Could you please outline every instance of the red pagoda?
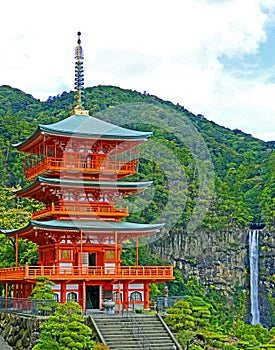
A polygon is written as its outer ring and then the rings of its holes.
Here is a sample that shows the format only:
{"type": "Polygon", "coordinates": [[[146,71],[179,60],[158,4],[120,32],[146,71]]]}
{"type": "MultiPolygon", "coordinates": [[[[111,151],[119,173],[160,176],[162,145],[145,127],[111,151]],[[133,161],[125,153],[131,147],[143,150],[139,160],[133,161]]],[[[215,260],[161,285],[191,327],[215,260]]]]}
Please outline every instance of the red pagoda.
{"type": "Polygon", "coordinates": [[[113,299],[117,305],[117,310],[128,309],[133,302],[139,308],[149,309],[149,283],[173,280],[173,270],[171,266],[138,266],[138,244],[136,244],[136,266],[121,266],[121,256],[122,242],[135,238],[137,243],[139,237],[156,233],[162,228],[163,224],[140,224],[120,221],[129,215],[126,208],[118,208],[114,205],[116,200],[145,190],[152,182],[136,182],[122,181],[125,177],[136,173],[139,157],[137,146],[145,141],[152,133],[135,131],[110,124],[90,116],[83,106],[84,81],[83,70],[83,55],[79,32],[75,58],[75,90],[76,106],[69,117],[59,122],[48,125],[39,125],[37,131],[26,140],[16,145],[17,150],[27,154],[24,171],[26,179],[32,181],[28,187],[17,192],[19,196],[31,198],[44,203],[44,209],[33,213],[28,226],[14,230],[1,230],[6,236],[16,238],[16,267],[0,269],[0,283],[6,284],[6,293],[12,287],[12,295],[19,298],[27,298],[35,285],[37,276],[46,276],[56,284],[53,288],[57,301],[75,300],[81,304],[84,310],[101,308],[103,299],[113,299]],[[37,266],[18,266],[18,238],[33,242],[38,245],[39,260],[37,266]]]}

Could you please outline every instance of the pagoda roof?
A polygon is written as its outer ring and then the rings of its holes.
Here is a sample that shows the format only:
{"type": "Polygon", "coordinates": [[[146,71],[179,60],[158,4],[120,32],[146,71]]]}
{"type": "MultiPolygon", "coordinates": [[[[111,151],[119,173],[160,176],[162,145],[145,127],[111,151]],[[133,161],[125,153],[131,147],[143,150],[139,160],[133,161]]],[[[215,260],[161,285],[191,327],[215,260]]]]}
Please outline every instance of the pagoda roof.
{"type": "Polygon", "coordinates": [[[130,182],[123,182],[113,181],[101,180],[97,181],[93,180],[78,179],[56,178],[49,178],[38,176],[38,177],[37,181],[41,183],[51,184],[56,185],[73,186],[94,187],[103,187],[101,188],[109,187],[114,188],[112,187],[123,188],[142,188],[150,186],[153,182],[152,181],[130,182]]]}
{"type": "Polygon", "coordinates": [[[152,132],[142,132],[121,127],[98,119],[89,115],[74,114],[65,119],[55,123],[46,125],[40,124],[34,134],[24,141],[13,146],[19,149],[33,143],[36,138],[38,138],[41,133],[67,137],[76,137],[96,139],[125,140],[140,140],[145,139],[152,135],[152,132]]]}
{"type": "Polygon", "coordinates": [[[149,187],[153,183],[152,181],[130,182],[122,182],[114,181],[98,180],[100,181],[92,180],[78,179],[56,178],[50,178],[38,176],[35,182],[26,187],[22,189],[12,191],[17,195],[23,196],[31,191],[31,192],[35,192],[45,185],[48,185],[54,187],[62,187],[85,188],[95,188],[104,190],[109,188],[124,191],[122,190],[133,192],[135,193],[143,190],[149,187]]]}
{"type": "Polygon", "coordinates": [[[143,224],[127,222],[96,221],[88,220],[57,220],[41,221],[31,220],[29,224],[22,228],[11,230],[1,230],[1,232],[9,236],[12,236],[16,234],[25,234],[37,229],[43,229],[48,231],[52,230],[65,231],[74,231],[95,232],[100,232],[135,233],[153,233],[158,232],[162,227],[163,229],[164,224],[143,224]]]}

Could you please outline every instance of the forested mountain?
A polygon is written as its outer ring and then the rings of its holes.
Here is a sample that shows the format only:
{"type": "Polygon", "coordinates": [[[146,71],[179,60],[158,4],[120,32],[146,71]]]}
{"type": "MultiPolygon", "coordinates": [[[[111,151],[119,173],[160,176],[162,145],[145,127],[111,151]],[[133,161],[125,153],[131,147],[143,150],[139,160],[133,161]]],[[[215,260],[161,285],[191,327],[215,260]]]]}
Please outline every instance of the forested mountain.
{"type": "MultiPolygon", "coordinates": [[[[249,277],[247,235],[252,222],[265,222],[266,230],[261,240],[260,254],[261,304],[266,324],[270,326],[275,325],[275,280],[273,276],[275,272],[275,171],[275,142],[264,142],[240,131],[222,127],[200,115],[195,115],[183,107],[147,94],[110,86],[99,86],[85,89],[85,107],[95,117],[118,125],[145,131],[153,131],[153,136],[141,147],[141,160],[138,174],[127,180],[153,180],[153,186],[142,195],[127,198],[131,221],[150,223],[155,221],[166,222],[166,227],[162,237],[149,245],[151,252],[159,254],[148,255],[148,246],[140,246],[140,264],[152,265],[160,263],[160,256],[176,266],[176,280],[168,283],[171,294],[189,295],[206,299],[198,302],[205,308],[205,301],[218,319],[220,327],[228,330],[236,319],[249,319],[249,277]]],[[[31,212],[41,204],[25,199],[14,197],[12,189],[27,186],[22,173],[24,155],[17,152],[12,145],[24,140],[34,132],[39,124],[53,123],[68,117],[74,105],[74,92],[66,92],[42,102],[19,90],[8,86],[1,86],[0,94],[0,229],[10,229],[24,226],[31,217],[31,212]]],[[[15,241],[0,235],[0,267],[14,266],[15,241]]],[[[37,254],[35,244],[19,241],[19,265],[36,264],[37,254]]],[[[132,264],[136,256],[127,246],[123,251],[123,261],[132,264]]],[[[241,322],[232,332],[242,339],[243,326],[241,322]]],[[[200,334],[200,338],[213,337],[217,340],[217,335],[208,331],[200,334]]],[[[224,349],[238,349],[244,347],[240,346],[225,345],[224,349]]],[[[174,324],[178,316],[173,317],[171,325],[177,329],[181,323],[174,324]]],[[[191,338],[196,334],[191,329],[191,338]]],[[[182,323],[185,316],[181,314],[182,323]]],[[[203,349],[199,346],[192,349],[203,349]]]]}
{"type": "MultiPolygon", "coordinates": [[[[131,114],[127,127],[131,127],[132,120],[144,120],[144,124],[133,125],[141,130],[152,130],[154,139],[172,152],[180,162],[186,181],[186,188],[183,195],[186,199],[185,208],[179,207],[183,214],[180,221],[184,225],[190,218],[198,198],[199,177],[196,156],[193,146],[186,145],[185,141],[194,137],[194,133],[190,132],[190,128],[181,132],[181,140],[177,135],[177,127],[181,119],[190,121],[202,139],[210,156],[214,171],[215,188],[207,195],[211,200],[211,205],[204,220],[203,225],[221,228],[225,225],[249,226],[252,221],[263,222],[272,226],[274,222],[274,200],[275,190],[273,166],[275,159],[273,142],[264,142],[240,131],[227,129],[207,120],[201,115],[196,116],[183,107],[144,93],[107,86],[99,86],[85,89],[85,107],[90,110],[91,114],[105,120],[112,120],[113,111],[119,116],[116,120],[126,122],[131,114]],[[170,124],[168,130],[161,125],[162,113],[170,124]],[[151,123],[146,123],[149,114],[151,123]]],[[[74,101],[73,92],[65,92],[58,96],[49,98],[46,102],[42,102],[19,90],[6,86],[1,86],[0,94],[0,183],[4,189],[24,184],[22,173],[22,162],[23,156],[13,149],[12,145],[25,139],[35,130],[38,124],[48,124],[61,120],[68,116],[73,107],[74,101]]],[[[152,179],[157,184],[152,202],[149,209],[145,211],[143,221],[150,221],[158,215],[157,209],[166,205],[169,189],[164,187],[167,180],[153,159],[144,159],[139,170],[141,178],[152,179]]]]}

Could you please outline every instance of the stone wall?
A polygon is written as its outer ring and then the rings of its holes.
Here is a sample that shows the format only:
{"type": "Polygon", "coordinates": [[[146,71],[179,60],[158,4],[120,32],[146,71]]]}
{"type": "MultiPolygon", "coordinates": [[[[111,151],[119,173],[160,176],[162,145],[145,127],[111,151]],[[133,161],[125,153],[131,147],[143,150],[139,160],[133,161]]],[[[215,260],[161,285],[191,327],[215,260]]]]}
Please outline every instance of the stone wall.
{"type": "Polygon", "coordinates": [[[0,334],[9,345],[15,350],[31,350],[39,336],[39,324],[43,321],[41,318],[33,317],[29,317],[24,315],[12,314],[1,312],[0,315],[0,334]]]}

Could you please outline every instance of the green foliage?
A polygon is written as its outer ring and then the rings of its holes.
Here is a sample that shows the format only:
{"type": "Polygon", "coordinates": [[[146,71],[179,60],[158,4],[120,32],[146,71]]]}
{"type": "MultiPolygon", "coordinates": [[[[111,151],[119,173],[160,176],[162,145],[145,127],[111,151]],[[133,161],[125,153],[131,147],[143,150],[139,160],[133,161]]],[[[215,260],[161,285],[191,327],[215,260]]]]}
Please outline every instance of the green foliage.
{"type": "MultiPolygon", "coordinates": [[[[269,225],[273,225],[275,212],[274,191],[274,144],[261,141],[252,137],[238,130],[231,131],[205,119],[200,116],[196,116],[182,107],[146,94],[141,94],[135,91],[121,89],[109,86],[99,86],[85,89],[85,104],[92,114],[108,121],[112,121],[112,113],[114,106],[117,114],[121,113],[121,122],[125,124],[125,113],[133,116],[137,115],[137,120],[149,113],[155,121],[152,125],[127,125],[142,130],[152,130],[154,134],[152,140],[157,142],[145,144],[142,152],[146,154],[140,165],[138,178],[153,180],[155,193],[151,202],[141,214],[133,211],[129,219],[133,221],[137,220],[147,222],[155,219],[164,207],[169,204],[168,195],[174,189],[167,189],[165,176],[159,164],[155,162],[153,154],[162,154],[164,145],[166,150],[170,149],[180,162],[187,181],[187,192],[182,189],[182,198],[187,198],[185,208],[175,206],[171,207],[170,216],[180,215],[179,224],[184,225],[192,214],[196,203],[199,183],[194,154],[177,137],[177,131],[171,122],[168,131],[158,127],[160,118],[165,114],[165,118],[173,120],[184,118],[188,118],[202,137],[211,155],[215,170],[215,190],[211,207],[204,219],[202,224],[213,229],[221,228],[230,225],[247,226],[253,219],[258,221],[265,220],[269,225]],[[139,105],[144,108],[134,108],[139,105]]],[[[25,186],[22,169],[22,156],[11,146],[25,139],[33,133],[39,123],[44,124],[56,122],[68,116],[74,102],[73,93],[63,93],[56,97],[51,97],[45,102],[41,102],[17,89],[3,85],[0,89],[0,100],[1,104],[0,113],[0,183],[4,187],[10,187],[20,185],[25,186]]],[[[128,202],[136,208],[140,200],[146,203],[146,198],[141,199],[134,195],[128,202]]],[[[174,179],[178,179],[180,169],[175,168],[173,172],[174,179]]],[[[169,160],[164,154],[162,167],[168,166],[169,160]]],[[[187,142],[190,136],[187,129],[185,137],[187,142]]]]}
{"type": "MultiPolygon", "coordinates": [[[[205,142],[215,169],[215,186],[210,207],[201,224],[201,228],[206,228],[213,233],[226,230],[230,227],[249,227],[250,221],[265,222],[269,228],[274,229],[275,221],[275,180],[274,169],[275,161],[274,142],[263,142],[240,131],[226,129],[200,116],[196,116],[183,107],[147,94],[141,94],[135,91],[125,90],[110,86],[100,86],[85,89],[86,107],[95,116],[112,123],[112,114],[115,106],[122,124],[125,124],[125,116],[131,115],[139,121],[142,117],[145,122],[149,113],[155,125],[125,125],[145,131],[153,131],[152,143],[145,143],[138,175],[132,176],[130,180],[153,180],[155,189],[147,191],[144,196],[131,196],[126,200],[131,214],[128,220],[135,222],[151,222],[160,216],[164,208],[168,214],[164,219],[168,224],[177,217],[177,223],[169,233],[170,241],[178,231],[183,232],[189,219],[193,214],[198,201],[204,202],[209,197],[208,193],[198,196],[200,185],[198,174],[196,155],[177,137],[176,120],[189,119],[205,142]],[[164,147],[177,157],[181,166],[173,168],[172,174],[166,174],[161,170],[169,168],[171,161],[163,151],[164,147]],[[181,170],[185,176],[186,188],[167,186],[175,180],[181,179],[181,170]],[[163,113],[170,122],[169,132],[158,125],[163,113]],[[180,203],[172,202],[171,198],[176,198],[175,194],[180,194],[180,203]],[[159,155],[162,160],[160,165],[154,155],[159,155]],[[137,104],[143,108],[133,108],[133,104],[137,104]]],[[[18,153],[12,146],[30,136],[40,124],[54,123],[67,117],[74,104],[73,92],[63,93],[59,96],[49,98],[47,102],[42,102],[19,90],[6,86],[1,86],[0,94],[0,227],[7,230],[24,226],[29,220],[32,212],[40,205],[30,200],[17,198],[9,189],[17,189],[26,185],[23,175],[23,155],[18,153]]],[[[195,339],[198,330],[202,328],[209,333],[209,338],[201,331],[201,337],[214,340],[213,330],[217,325],[225,331],[238,331],[239,327],[231,329],[237,314],[241,319],[245,312],[245,296],[237,286],[234,291],[235,297],[233,307],[228,307],[225,298],[213,288],[205,291],[194,278],[183,278],[179,272],[175,271],[176,279],[168,283],[170,295],[189,295],[189,300],[185,300],[192,311],[194,330],[185,329],[185,337],[195,339]]],[[[15,239],[0,235],[0,266],[15,266],[15,239]]],[[[19,240],[19,265],[34,265],[37,260],[37,250],[34,244],[19,240]]],[[[158,256],[150,256],[150,247],[140,245],[139,261],[141,265],[163,265],[158,256]]],[[[124,264],[135,265],[135,250],[124,246],[122,256],[124,264]]],[[[45,348],[56,349],[57,340],[44,333],[45,348]]],[[[245,347],[253,340],[256,350],[258,338],[253,332],[250,339],[241,339],[238,348],[245,347]]],[[[180,314],[185,321],[186,312],[176,310],[174,318],[176,324],[181,324],[180,314]]],[[[162,294],[163,284],[151,286],[152,295],[162,294]]],[[[187,129],[182,131],[186,141],[192,142],[192,136],[187,129]]],[[[268,348],[270,340],[264,345],[264,338],[259,346],[268,348]]],[[[203,151],[198,144],[198,154],[203,151]]],[[[71,344],[67,334],[66,343],[71,344]]],[[[74,341],[75,348],[81,345],[74,341]]],[[[259,331],[259,337],[265,332],[259,331]]],[[[195,343],[191,346],[203,346],[195,343]]],[[[44,349],[40,341],[40,349],[44,349]]]]}
{"type": "Polygon", "coordinates": [[[40,300],[54,300],[54,293],[51,288],[50,286],[54,286],[55,284],[51,281],[50,281],[48,277],[44,276],[40,276],[36,278],[36,285],[31,292],[29,297],[33,299],[40,300]]]}
{"type": "Polygon", "coordinates": [[[240,319],[244,319],[247,313],[247,303],[246,296],[243,290],[240,285],[235,285],[232,289],[234,292],[233,299],[233,303],[231,302],[229,303],[224,293],[218,290],[212,285],[210,285],[205,292],[204,296],[204,300],[213,305],[215,310],[219,325],[221,325],[222,329],[226,331],[230,330],[233,324],[236,317],[240,319]]]}
{"type": "Polygon", "coordinates": [[[234,335],[235,335],[241,340],[239,341],[244,341],[248,342],[249,345],[253,345],[256,346],[265,344],[269,342],[274,338],[275,330],[274,328],[269,331],[265,328],[259,324],[257,325],[250,325],[246,324],[242,321],[237,321],[233,326],[234,335]]]}
{"type": "MultiPolygon", "coordinates": [[[[164,263],[160,257],[156,255],[151,254],[147,245],[142,244],[142,242],[139,242],[138,264],[142,266],[162,266],[164,263]]],[[[126,266],[135,266],[136,264],[136,254],[135,243],[133,240],[132,242],[124,243],[123,249],[121,254],[122,264],[126,266]]]]}
{"type": "MultiPolygon", "coordinates": [[[[18,228],[26,225],[31,217],[31,211],[37,206],[33,201],[16,197],[13,191],[19,188],[0,188],[0,228],[8,230],[18,228]]],[[[8,238],[4,235],[0,233],[0,267],[6,267],[15,266],[15,257],[16,245],[15,238],[8,238]]],[[[36,244],[19,239],[18,246],[18,260],[19,266],[26,265],[32,265],[36,264],[38,256],[36,244]]]]}
{"type": "Polygon", "coordinates": [[[196,296],[204,296],[205,291],[204,290],[204,289],[199,283],[197,279],[191,275],[183,277],[183,276],[180,270],[174,269],[174,273],[175,279],[166,283],[168,287],[170,296],[179,296],[183,295],[196,296]]]}
{"type": "Polygon", "coordinates": [[[110,350],[108,346],[104,344],[100,343],[98,343],[93,346],[93,350],[110,350]]]}
{"type": "Polygon", "coordinates": [[[36,278],[36,285],[33,289],[29,296],[29,298],[39,301],[38,309],[43,313],[47,313],[48,311],[52,312],[55,308],[57,304],[57,303],[54,298],[54,293],[50,286],[52,286],[56,285],[51,281],[50,281],[48,277],[44,276],[40,276],[36,278]]]}
{"type": "Polygon", "coordinates": [[[192,348],[200,347],[203,349],[218,348],[230,350],[241,349],[249,349],[253,350],[266,349],[272,349],[275,341],[275,328],[268,330],[260,325],[250,325],[246,324],[242,321],[235,322],[232,327],[225,333],[217,322],[214,309],[212,305],[206,302],[200,297],[196,297],[186,296],[184,300],[176,302],[173,308],[168,309],[165,321],[176,335],[183,348],[192,348]]]}
{"type": "Polygon", "coordinates": [[[92,332],[90,328],[84,324],[84,318],[81,313],[82,311],[80,305],[74,302],[70,301],[63,304],[57,304],[54,315],[49,316],[48,320],[44,322],[40,325],[41,331],[40,337],[37,343],[33,348],[33,350],[40,350],[49,349],[48,345],[49,338],[54,346],[50,349],[69,350],[76,350],[81,349],[86,350],[90,350],[95,343],[92,339],[92,332]]]}
{"type": "Polygon", "coordinates": [[[211,330],[212,329],[216,329],[218,328],[218,324],[216,316],[216,312],[212,304],[206,302],[203,298],[194,296],[186,296],[184,299],[190,303],[192,312],[192,315],[194,319],[194,324],[195,328],[202,328],[211,330]]]}
{"type": "Polygon", "coordinates": [[[165,321],[172,329],[172,330],[176,332],[182,329],[190,329],[194,328],[195,324],[194,318],[192,315],[192,311],[190,303],[186,301],[177,301],[174,306],[175,307],[167,309],[167,314],[168,314],[165,319],[165,321]]]}

